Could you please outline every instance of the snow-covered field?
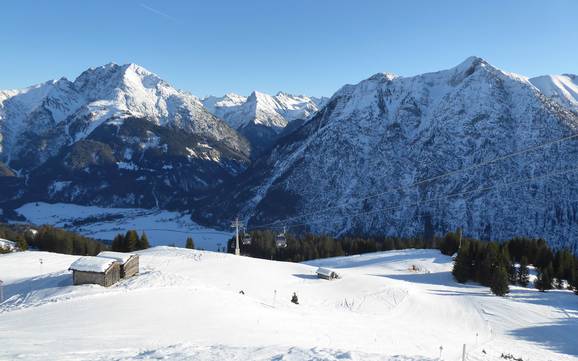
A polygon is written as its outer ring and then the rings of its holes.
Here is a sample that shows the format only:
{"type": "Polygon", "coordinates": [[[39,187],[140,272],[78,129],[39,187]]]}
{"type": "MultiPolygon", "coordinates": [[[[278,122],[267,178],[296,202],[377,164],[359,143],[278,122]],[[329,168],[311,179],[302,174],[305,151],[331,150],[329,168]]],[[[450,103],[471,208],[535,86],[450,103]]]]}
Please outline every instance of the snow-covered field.
{"type": "Polygon", "coordinates": [[[41,252],[21,252],[0,256],[0,277],[5,283],[4,291],[6,299],[0,306],[0,360],[156,360],[160,359],[229,360],[381,360],[412,361],[437,360],[440,355],[445,360],[461,360],[462,344],[467,344],[468,360],[499,360],[502,353],[529,360],[578,360],[578,297],[567,291],[538,292],[534,289],[512,288],[511,294],[504,298],[492,296],[487,288],[471,284],[461,285],[454,282],[450,273],[451,259],[434,250],[405,250],[313,261],[306,264],[284,263],[223,254],[166,247],[157,247],[141,252],[141,274],[109,288],[92,285],[72,286],[68,266],[79,257],[41,252]],[[315,278],[315,270],[318,265],[334,268],[343,278],[329,282],[315,278]],[[294,291],[299,297],[299,306],[289,302],[294,291]]]}
{"type": "Polygon", "coordinates": [[[30,222],[37,225],[48,224],[74,231],[93,238],[105,240],[112,240],[118,233],[124,233],[130,229],[135,229],[140,232],[145,231],[149,238],[151,245],[175,245],[179,247],[184,247],[187,236],[193,236],[196,248],[210,250],[217,250],[218,244],[224,247],[227,241],[232,237],[232,233],[218,231],[200,226],[191,220],[190,215],[181,213],[161,210],[118,208],[107,208],[60,203],[52,204],[39,202],[37,203],[28,203],[16,210],[30,222]]]}

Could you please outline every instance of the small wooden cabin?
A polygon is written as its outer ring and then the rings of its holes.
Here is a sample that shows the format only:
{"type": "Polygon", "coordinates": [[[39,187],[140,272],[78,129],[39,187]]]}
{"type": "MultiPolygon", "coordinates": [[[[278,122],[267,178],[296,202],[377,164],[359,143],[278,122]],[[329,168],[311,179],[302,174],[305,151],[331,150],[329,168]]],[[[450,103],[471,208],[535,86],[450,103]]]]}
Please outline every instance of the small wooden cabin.
{"type": "Polygon", "coordinates": [[[320,278],[328,280],[338,279],[339,277],[339,275],[334,271],[330,269],[319,267],[316,272],[319,279],[320,278]]]}
{"type": "Polygon", "coordinates": [[[73,271],[73,285],[92,284],[97,284],[106,287],[108,287],[114,284],[120,280],[120,265],[115,259],[87,256],[77,259],[68,269],[73,271]]]}
{"type": "Polygon", "coordinates": [[[117,261],[120,265],[120,277],[124,279],[125,278],[131,277],[139,272],[139,256],[135,254],[118,252],[106,251],[98,253],[97,257],[112,259],[117,261]]]}

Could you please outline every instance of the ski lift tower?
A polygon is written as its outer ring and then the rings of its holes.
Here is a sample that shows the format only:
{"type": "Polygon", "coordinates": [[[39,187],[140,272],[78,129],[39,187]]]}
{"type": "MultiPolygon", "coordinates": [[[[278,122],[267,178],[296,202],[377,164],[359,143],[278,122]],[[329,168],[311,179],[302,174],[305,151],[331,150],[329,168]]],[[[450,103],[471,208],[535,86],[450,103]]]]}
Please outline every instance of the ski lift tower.
{"type": "Polygon", "coordinates": [[[240,222],[238,216],[232,223],[231,227],[235,228],[236,234],[235,253],[236,256],[240,256],[239,236],[239,228],[243,226],[242,222],[240,222]]]}

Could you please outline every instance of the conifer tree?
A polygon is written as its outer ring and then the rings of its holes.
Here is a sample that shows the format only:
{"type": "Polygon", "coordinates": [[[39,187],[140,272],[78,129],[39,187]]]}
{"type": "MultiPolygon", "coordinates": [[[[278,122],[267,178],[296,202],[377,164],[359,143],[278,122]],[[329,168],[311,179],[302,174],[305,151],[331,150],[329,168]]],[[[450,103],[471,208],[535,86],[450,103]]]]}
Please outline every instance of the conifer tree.
{"type": "Polygon", "coordinates": [[[124,238],[125,248],[124,252],[131,252],[137,249],[138,241],[139,243],[139,238],[138,233],[134,230],[129,230],[126,234],[124,238]]]}
{"type": "Polygon", "coordinates": [[[543,292],[552,289],[553,277],[554,272],[553,268],[552,263],[549,263],[547,267],[541,269],[536,280],[535,285],[537,289],[543,292]]]}
{"type": "Polygon", "coordinates": [[[28,249],[28,244],[24,238],[22,237],[21,237],[17,239],[16,243],[18,248],[22,251],[24,251],[28,249]]]}
{"type": "Polygon", "coordinates": [[[527,287],[529,280],[528,258],[524,255],[521,259],[520,266],[517,272],[517,282],[520,286],[527,287]]]}
{"type": "Polygon", "coordinates": [[[186,248],[191,249],[195,249],[194,241],[193,241],[192,237],[188,237],[186,240],[186,248]]]}
{"type": "Polygon", "coordinates": [[[469,246],[464,245],[458,252],[454,265],[452,273],[456,280],[460,283],[466,283],[470,277],[472,265],[472,259],[470,253],[469,246]]]}
{"type": "Polygon", "coordinates": [[[123,246],[124,240],[124,236],[120,234],[116,234],[118,235],[113,239],[111,247],[112,250],[118,252],[124,252],[124,244],[123,246]]]}
{"type": "Polygon", "coordinates": [[[149,242],[148,237],[144,231],[143,231],[139,239],[138,239],[136,248],[137,250],[141,250],[149,248],[150,246],[149,242]]]}
{"type": "Polygon", "coordinates": [[[506,269],[503,265],[499,265],[493,273],[490,286],[492,293],[498,296],[503,296],[509,293],[508,278],[508,274],[506,269]]]}

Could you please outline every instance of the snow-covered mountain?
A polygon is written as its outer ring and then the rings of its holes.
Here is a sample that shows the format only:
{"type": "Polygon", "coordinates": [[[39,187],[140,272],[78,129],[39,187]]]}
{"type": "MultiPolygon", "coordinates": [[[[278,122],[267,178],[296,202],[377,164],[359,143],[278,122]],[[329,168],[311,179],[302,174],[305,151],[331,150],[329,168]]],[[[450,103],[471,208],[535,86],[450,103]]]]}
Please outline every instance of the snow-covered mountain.
{"type": "Polygon", "coordinates": [[[109,64],[86,70],[72,82],[64,78],[20,90],[0,92],[0,131],[2,147],[0,158],[9,167],[28,177],[28,198],[37,200],[68,201],[91,204],[146,207],[165,206],[176,200],[182,208],[187,198],[200,195],[245,169],[249,163],[250,146],[246,139],[220,119],[208,112],[197,97],[176,89],[151,72],[135,64],[118,65],[109,64]]]}
{"type": "Polygon", "coordinates": [[[541,91],[545,95],[551,98],[560,104],[578,112],[578,76],[573,74],[564,74],[562,75],[546,75],[532,78],[528,80],[541,91]]]}
{"type": "Polygon", "coordinates": [[[203,103],[210,112],[226,121],[232,128],[236,129],[250,141],[253,149],[253,158],[257,157],[271,148],[282,134],[289,124],[295,121],[302,121],[308,119],[325,104],[328,98],[317,98],[300,95],[293,95],[281,92],[273,96],[255,91],[247,97],[231,93],[221,97],[210,96],[203,99],[203,103]]]}
{"type": "Polygon", "coordinates": [[[279,133],[289,122],[298,119],[307,119],[324,105],[326,98],[317,98],[300,95],[293,95],[281,92],[273,96],[255,91],[246,97],[232,93],[227,94],[222,97],[207,97],[202,100],[206,108],[215,115],[223,119],[232,127],[236,129],[241,129],[252,124],[267,126],[279,133]]]}
{"type": "MultiPolygon", "coordinates": [[[[578,193],[575,186],[578,176],[575,172],[548,178],[544,176],[574,168],[578,159],[578,145],[575,140],[565,142],[473,170],[414,186],[415,182],[466,167],[575,133],[578,126],[578,116],[541,93],[527,78],[499,70],[482,59],[472,57],[452,69],[410,77],[402,77],[387,73],[375,75],[355,85],[346,85],[333,95],[325,107],[299,129],[282,139],[266,158],[256,162],[229,197],[235,197],[242,206],[221,215],[223,221],[240,212],[253,227],[277,221],[296,231],[308,229],[318,232],[344,233],[351,232],[410,236],[421,233],[442,233],[462,225],[469,236],[499,239],[521,235],[543,237],[559,245],[569,244],[578,228],[578,193]],[[526,184],[511,186],[503,184],[542,177],[526,184]],[[504,187],[490,191],[481,190],[500,185],[504,187]]],[[[210,203],[223,211],[225,202],[215,198],[210,203]]],[[[220,219],[209,218],[212,223],[220,219]]]]}
{"type": "Polygon", "coordinates": [[[197,97],[176,89],[149,71],[135,64],[117,65],[112,63],[83,72],[73,83],[64,78],[20,90],[6,91],[0,92],[0,133],[2,137],[2,146],[0,159],[17,168],[28,168],[39,165],[49,157],[54,155],[64,146],[86,138],[98,127],[107,122],[117,122],[129,117],[144,118],[156,125],[181,129],[186,132],[215,140],[244,155],[250,154],[246,141],[219,119],[208,112],[197,97]]]}

